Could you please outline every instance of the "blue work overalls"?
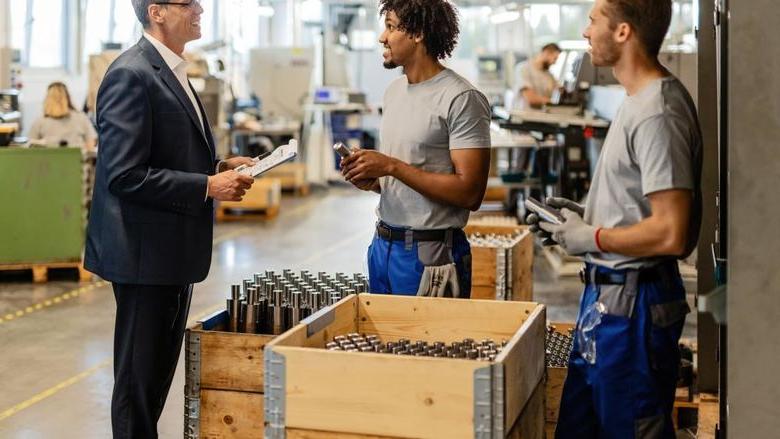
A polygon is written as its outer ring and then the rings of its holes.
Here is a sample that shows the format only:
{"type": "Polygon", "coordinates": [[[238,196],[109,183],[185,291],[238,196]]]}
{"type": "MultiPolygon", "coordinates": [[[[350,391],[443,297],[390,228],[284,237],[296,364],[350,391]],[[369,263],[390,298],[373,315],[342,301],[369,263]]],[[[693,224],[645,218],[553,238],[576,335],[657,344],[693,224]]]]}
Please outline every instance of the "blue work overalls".
{"type": "MultiPolygon", "coordinates": [[[[378,294],[416,295],[419,287],[424,268],[428,266],[439,266],[455,262],[461,298],[469,298],[471,287],[471,250],[465,233],[459,229],[450,229],[450,242],[418,241],[411,239],[411,230],[407,239],[391,241],[381,237],[376,232],[368,251],[368,261],[370,292],[378,294]]],[[[393,230],[406,232],[407,230],[380,223],[384,227],[393,230]]]]}
{"type": "Polygon", "coordinates": [[[676,260],[670,260],[643,271],[619,271],[588,264],[583,274],[586,285],[581,301],[574,343],[569,362],[568,375],[564,385],[555,439],[587,439],[674,438],[675,434],[671,416],[675,394],[680,357],[678,343],[689,308],[676,260]],[[601,302],[606,310],[601,316],[601,320],[589,334],[595,341],[595,360],[592,364],[583,358],[578,333],[582,327],[583,317],[596,301],[601,302]]]}

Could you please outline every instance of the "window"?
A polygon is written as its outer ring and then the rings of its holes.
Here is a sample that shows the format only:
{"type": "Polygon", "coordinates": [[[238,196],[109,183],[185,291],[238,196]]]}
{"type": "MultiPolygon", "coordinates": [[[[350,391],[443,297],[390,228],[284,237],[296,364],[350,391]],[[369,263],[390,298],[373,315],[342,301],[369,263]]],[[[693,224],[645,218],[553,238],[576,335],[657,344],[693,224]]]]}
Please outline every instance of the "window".
{"type": "Polygon", "coordinates": [[[106,20],[106,17],[111,17],[112,2],[105,0],[86,0],[86,7],[84,17],[84,48],[83,52],[85,62],[90,55],[99,54],[102,50],[102,44],[110,40],[110,29],[112,26],[111,20],[106,20]]]}
{"type": "Polygon", "coordinates": [[[64,65],[67,15],[64,6],[64,0],[11,0],[12,34],[11,40],[14,47],[21,50],[23,65],[33,67],[60,67],[64,65]]]}
{"type": "Polygon", "coordinates": [[[552,4],[531,4],[529,7],[529,23],[533,33],[534,42],[536,50],[547,43],[554,42],[560,40],[561,23],[560,6],[552,4]]]}
{"type": "Polygon", "coordinates": [[[589,12],[592,6],[589,4],[572,4],[568,5],[561,5],[560,14],[560,40],[578,40],[583,39],[582,35],[589,22],[589,12]]]}

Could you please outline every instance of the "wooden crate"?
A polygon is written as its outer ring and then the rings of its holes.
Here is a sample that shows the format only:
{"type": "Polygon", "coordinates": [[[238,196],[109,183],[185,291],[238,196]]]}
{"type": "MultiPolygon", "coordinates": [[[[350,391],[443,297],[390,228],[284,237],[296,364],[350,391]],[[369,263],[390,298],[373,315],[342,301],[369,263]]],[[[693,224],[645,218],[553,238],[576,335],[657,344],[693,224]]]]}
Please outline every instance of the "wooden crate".
{"type": "Polygon", "coordinates": [[[242,201],[238,202],[232,202],[222,201],[216,208],[216,217],[217,221],[239,220],[265,220],[272,219],[278,216],[281,200],[281,183],[279,179],[273,178],[262,178],[256,180],[251,188],[246,193],[242,201]]]}
{"type": "Polygon", "coordinates": [[[216,313],[186,330],[185,385],[185,438],[261,438],[263,434],[264,372],[263,347],[275,337],[270,335],[225,332],[228,322],[227,310],[216,313]]]}
{"type": "MultiPolygon", "coordinates": [[[[565,367],[546,367],[546,383],[545,388],[546,398],[546,403],[545,420],[549,427],[554,431],[558,418],[563,386],[566,379],[568,369],[565,367]]],[[[569,329],[574,329],[575,323],[549,323],[554,326],[556,332],[563,334],[568,334],[569,329]]]]}
{"type": "Polygon", "coordinates": [[[263,174],[263,178],[276,178],[280,180],[282,190],[291,192],[297,195],[303,196],[308,195],[310,187],[306,179],[306,167],[305,163],[291,162],[282,164],[270,170],[263,174]]]}
{"type": "Polygon", "coordinates": [[[533,235],[526,226],[468,224],[464,229],[467,236],[477,233],[486,234],[510,235],[520,232],[522,237],[516,245],[510,249],[472,246],[472,283],[471,298],[476,299],[491,299],[525,301],[531,301],[533,297],[533,264],[534,252],[533,235]]]}
{"type": "Polygon", "coordinates": [[[483,201],[493,201],[506,202],[509,197],[509,187],[501,185],[497,186],[491,186],[489,185],[486,189],[483,201]]]}
{"type": "MultiPolygon", "coordinates": [[[[334,306],[321,311],[267,345],[265,352],[266,438],[282,438],[291,429],[408,438],[503,438],[517,419],[543,377],[544,363],[545,307],[537,303],[486,301],[361,294],[345,298],[334,306]],[[510,341],[494,362],[330,351],[321,348],[333,337],[352,332],[375,334],[389,340],[408,338],[415,340],[451,342],[465,338],[504,340],[510,341]]],[[[315,437],[309,434],[289,437],[315,437]]]]}

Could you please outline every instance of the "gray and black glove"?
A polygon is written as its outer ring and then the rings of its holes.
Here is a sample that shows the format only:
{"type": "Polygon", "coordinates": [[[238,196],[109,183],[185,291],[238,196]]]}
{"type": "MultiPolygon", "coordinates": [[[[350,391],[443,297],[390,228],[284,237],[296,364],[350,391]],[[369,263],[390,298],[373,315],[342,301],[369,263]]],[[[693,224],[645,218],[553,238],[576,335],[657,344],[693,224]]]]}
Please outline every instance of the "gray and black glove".
{"type": "MultiPolygon", "coordinates": [[[[539,227],[540,219],[538,215],[533,212],[526,217],[526,223],[529,227],[529,230],[542,240],[542,244],[546,246],[556,245],[557,241],[553,240],[550,233],[544,230],[539,227]]],[[[546,204],[551,207],[558,209],[562,209],[565,208],[576,213],[581,217],[584,217],[584,206],[571,200],[560,197],[548,197],[546,200],[546,204]]]]}
{"type": "Polygon", "coordinates": [[[540,223],[538,227],[552,235],[549,239],[560,245],[568,254],[575,256],[579,256],[587,253],[600,252],[596,237],[598,228],[591,225],[587,224],[579,214],[567,208],[562,208],[561,213],[566,221],[560,225],[544,222],[540,223]]]}

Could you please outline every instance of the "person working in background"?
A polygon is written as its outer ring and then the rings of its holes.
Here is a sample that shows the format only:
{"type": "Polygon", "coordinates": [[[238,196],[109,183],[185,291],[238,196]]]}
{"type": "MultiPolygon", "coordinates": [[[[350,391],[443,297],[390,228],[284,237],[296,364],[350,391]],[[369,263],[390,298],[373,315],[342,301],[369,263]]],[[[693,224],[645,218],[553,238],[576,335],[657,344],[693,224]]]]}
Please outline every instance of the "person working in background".
{"type": "Polygon", "coordinates": [[[202,8],[198,0],[132,0],[134,11],[144,30],[143,37],[109,67],[97,96],[97,120],[101,138],[92,208],[90,212],[85,253],[85,268],[112,283],[117,306],[114,339],[114,385],[111,407],[113,438],[157,438],[157,427],[175,371],[182,344],[194,283],[204,280],[209,272],[212,248],[214,200],[240,201],[254,180],[233,170],[236,166],[254,164],[250,158],[240,157],[216,162],[214,139],[203,107],[187,78],[187,64],[182,57],[185,43],[200,38],[202,8]]]}
{"type": "Polygon", "coordinates": [[[451,2],[444,0],[380,0],[380,12],[385,18],[385,29],[379,41],[384,47],[384,67],[391,69],[401,66],[404,74],[389,85],[384,96],[380,151],[358,150],[342,161],[342,171],[346,179],[362,189],[381,193],[378,210],[379,222],[368,255],[371,293],[469,297],[471,284],[471,251],[463,230],[471,210],[478,210],[486,188],[490,162],[490,107],[484,95],[462,77],[442,65],[439,60],[452,54],[459,32],[457,14],[451,2]]]}
{"type": "Polygon", "coordinates": [[[702,137],[695,106],[684,86],[659,63],[658,55],[671,21],[672,0],[596,0],[584,36],[589,41],[593,65],[611,67],[627,95],[608,131],[585,206],[563,199],[547,199],[550,205],[561,208],[565,221],[560,226],[541,221],[533,214],[526,220],[547,243],[556,242],[571,255],[583,255],[587,264],[581,276],[585,286],[578,316],[576,335],[563,390],[556,439],[636,438],[640,439],[675,438],[672,414],[680,357],[678,343],[689,308],[676,260],[690,254],[697,244],[701,218],[702,137]]]}
{"type": "Polygon", "coordinates": [[[44,103],[43,116],[34,121],[29,131],[28,136],[33,144],[38,144],[46,146],[63,146],[80,147],[88,149],[94,149],[97,143],[97,132],[88,117],[84,114],[74,109],[66,84],[59,82],[54,82],[48,86],[46,97],[44,103]]]}
{"type": "Polygon", "coordinates": [[[550,67],[556,63],[561,52],[560,48],[557,44],[551,43],[546,45],[542,48],[541,52],[531,59],[518,64],[516,78],[517,76],[516,86],[518,107],[522,109],[541,108],[542,106],[550,103],[552,94],[559,86],[557,81],[553,75],[549,72],[550,67]]]}

